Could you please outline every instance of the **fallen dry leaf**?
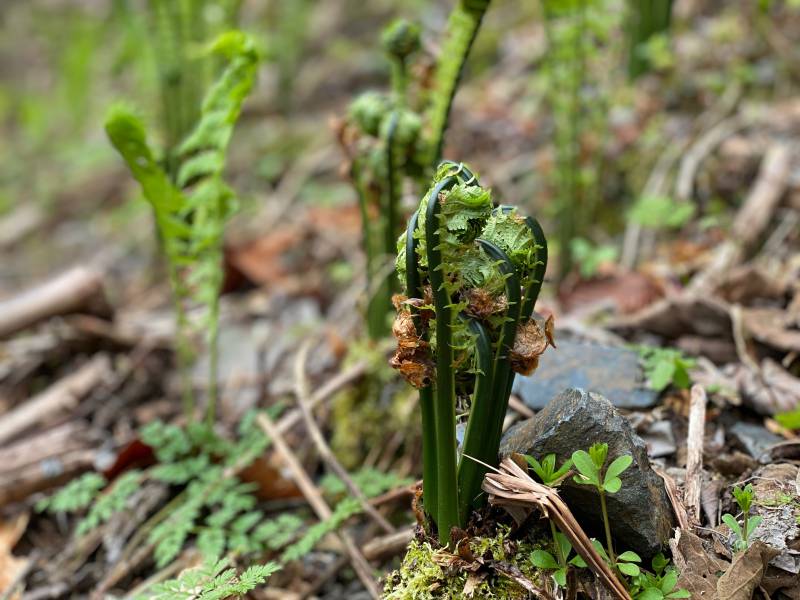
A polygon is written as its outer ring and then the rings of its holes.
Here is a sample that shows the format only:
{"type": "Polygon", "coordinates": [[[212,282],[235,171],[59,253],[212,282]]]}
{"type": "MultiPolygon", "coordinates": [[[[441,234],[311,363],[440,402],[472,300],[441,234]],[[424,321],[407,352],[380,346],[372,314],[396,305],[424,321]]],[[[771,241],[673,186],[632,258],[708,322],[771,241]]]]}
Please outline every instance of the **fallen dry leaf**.
{"type": "Polygon", "coordinates": [[[578,280],[574,284],[562,286],[559,296],[566,312],[579,311],[602,305],[612,305],[617,313],[628,314],[641,310],[664,296],[664,290],[662,284],[654,278],[638,272],[622,272],[587,280],[578,280]]]}
{"type": "MultiPolygon", "coordinates": [[[[0,594],[4,594],[10,591],[8,588],[15,583],[17,576],[28,566],[29,558],[20,558],[13,555],[12,550],[25,531],[29,520],[29,513],[24,512],[9,520],[0,522],[0,594]]],[[[10,598],[16,598],[13,594],[10,598]]]]}
{"type": "Polygon", "coordinates": [[[776,308],[747,308],[742,310],[742,318],[744,327],[753,338],[764,344],[785,352],[800,352],[800,332],[797,328],[797,317],[787,310],[776,308]]]}
{"type": "Polygon", "coordinates": [[[789,412],[797,408],[800,401],[800,379],[791,374],[778,363],[768,357],[761,362],[761,368],[757,373],[741,364],[735,366],[733,378],[745,403],[761,414],[771,416],[777,413],[789,412]]]}
{"type": "Polygon", "coordinates": [[[674,539],[669,543],[673,553],[673,559],[680,573],[680,577],[676,587],[688,589],[692,597],[707,600],[719,600],[717,589],[717,576],[728,568],[728,563],[718,558],[712,551],[705,548],[701,539],[689,531],[682,529],[677,529],[674,539]]]}
{"type": "Polygon", "coordinates": [[[761,582],[767,565],[772,558],[777,555],[778,551],[758,540],[751,544],[747,550],[736,555],[727,571],[717,580],[717,595],[722,600],[751,600],[754,592],[761,582]]]}

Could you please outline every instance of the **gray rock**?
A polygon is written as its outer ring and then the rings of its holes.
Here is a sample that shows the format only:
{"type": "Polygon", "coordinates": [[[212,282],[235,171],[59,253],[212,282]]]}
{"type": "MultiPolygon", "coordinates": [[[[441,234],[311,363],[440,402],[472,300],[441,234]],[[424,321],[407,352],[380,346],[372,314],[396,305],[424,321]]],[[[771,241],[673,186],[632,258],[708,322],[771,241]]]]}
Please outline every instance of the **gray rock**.
{"type": "Polygon", "coordinates": [[[558,348],[548,349],[540,358],[540,364],[535,373],[527,377],[518,375],[515,379],[513,391],[526,405],[535,410],[540,410],[546,405],[548,400],[563,390],[570,388],[578,388],[602,394],[611,401],[614,406],[627,409],[639,409],[653,406],[657,401],[658,393],[645,387],[645,377],[636,352],[624,348],[586,343],[570,340],[558,340],[558,348]]]}
{"type": "MultiPolygon", "coordinates": [[[[557,455],[559,464],[571,456],[572,452],[579,449],[586,449],[594,443],[608,443],[610,461],[626,453],[633,457],[633,465],[621,475],[622,489],[615,494],[606,495],[612,533],[619,552],[630,549],[647,558],[660,551],[669,538],[674,525],[672,509],[662,480],[650,467],[644,442],[635,433],[628,421],[616,411],[609,401],[601,395],[569,388],[552,399],[544,410],[533,417],[512,427],[502,439],[500,451],[502,456],[518,453],[529,454],[540,459],[551,452],[557,455]]],[[[587,532],[603,540],[602,516],[598,494],[594,488],[577,484],[570,478],[561,483],[560,493],[587,532]]]]}
{"type": "Polygon", "coordinates": [[[779,436],[770,432],[761,425],[739,421],[730,427],[728,432],[731,438],[745,451],[751,456],[763,463],[770,461],[770,456],[764,452],[770,447],[784,440],[779,436]]]}

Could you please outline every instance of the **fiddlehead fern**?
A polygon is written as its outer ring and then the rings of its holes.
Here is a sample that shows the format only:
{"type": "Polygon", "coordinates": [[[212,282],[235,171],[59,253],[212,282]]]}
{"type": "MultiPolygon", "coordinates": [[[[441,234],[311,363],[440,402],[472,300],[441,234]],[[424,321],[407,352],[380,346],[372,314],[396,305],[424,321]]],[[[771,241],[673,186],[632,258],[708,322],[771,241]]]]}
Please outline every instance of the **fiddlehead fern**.
{"type": "Polygon", "coordinates": [[[470,510],[481,505],[480,488],[485,468],[477,462],[496,463],[502,424],[515,371],[527,372],[551,341],[548,330],[530,317],[546,266],[546,243],[540,228],[534,219],[522,217],[511,207],[493,208],[490,190],[483,189],[471,171],[462,165],[448,161],[441,164],[431,186],[398,242],[397,270],[407,294],[396,302],[398,313],[393,330],[399,344],[391,363],[411,384],[420,389],[423,429],[423,504],[438,528],[440,543],[447,544],[453,526],[464,527],[470,510]],[[456,406],[470,407],[461,459],[457,461],[456,436],[456,406]]]}
{"type": "Polygon", "coordinates": [[[449,18],[442,47],[437,65],[427,120],[430,131],[429,154],[429,164],[435,164],[441,156],[444,138],[454,97],[472,46],[480,27],[484,15],[491,0],[458,0],[458,4],[453,10],[449,18]]]}
{"type": "Polygon", "coordinates": [[[363,245],[367,259],[368,298],[367,311],[367,324],[370,337],[376,339],[388,334],[388,312],[393,291],[393,279],[385,267],[394,251],[399,221],[399,205],[404,174],[413,169],[421,125],[420,117],[406,107],[407,60],[419,47],[419,31],[415,25],[401,20],[389,26],[383,36],[383,44],[392,65],[393,93],[389,96],[375,92],[367,92],[353,102],[349,111],[349,133],[344,136],[352,147],[346,149],[351,157],[351,173],[358,195],[362,219],[363,245]]]}

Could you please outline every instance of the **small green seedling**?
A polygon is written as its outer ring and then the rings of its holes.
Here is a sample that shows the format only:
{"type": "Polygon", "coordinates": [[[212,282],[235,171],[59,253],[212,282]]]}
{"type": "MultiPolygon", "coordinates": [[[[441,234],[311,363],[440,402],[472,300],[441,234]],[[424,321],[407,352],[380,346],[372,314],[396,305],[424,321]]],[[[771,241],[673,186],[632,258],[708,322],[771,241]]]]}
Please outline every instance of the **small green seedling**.
{"type": "Polygon", "coordinates": [[[526,461],[543,484],[549,487],[556,487],[568,476],[573,463],[570,458],[562,464],[560,468],[555,469],[556,459],[556,454],[548,454],[540,463],[537,459],[531,456],[525,455],[526,461]]]}
{"type": "Polygon", "coordinates": [[[566,587],[567,573],[570,565],[580,568],[584,568],[587,566],[584,560],[578,554],[570,558],[572,550],[572,545],[564,534],[557,532],[554,535],[554,544],[558,558],[554,557],[551,553],[540,549],[535,550],[531,555],[531,561],[537,568],[553,571],[552,576],[556,584],[562,588],[566,587]]]}
{"type": "MultiPolygon", "coordinates": [[[[569,459],[562,464],[560,468],[556,469],[556,454],[547,454],[541,462],[531,456],[525,455],[525,459],[544,485],[555,488],[570,474],[573,460],[569,459]]],[[[533,561],[535,566],[547,569],[552,568],[539,563],[549,560],[543,555],[550,556],[550,562],[555,563],[558,569],[553,576],[557,583],[563,587],[565,585],[559,581],[565,579],[568,565],[568,557],[571,546],[563,534],[557,531],[555,524],[551,519],[549,522],[557,557],[557,561],[545,551],[539,558],[539,562],[533,561]],[[565,544],[570,546],[565,552],[565,544]]],[[[582,562],[579,557],[575,557],[582,562]]]]}
{"type": "Polygon", "coordinates": [[[748,548],[751,536],[763,519],[761,516],[750,516],[750,511],[754,496],[754,492],[751,484],[747,484],[744,488],[734,487],[733,494],[736,502],[743,514],[743,523],[741,527],[734,516],[730,514],[726,514],[722,516],[722,520],[734,533],[736,540],[734,543],[734,550],[738,552],[742,552],[748,548]]]}
{"type": "Polygon", "coordinates": [[[659,392],[665,389],[670,385],[680,389],[688,389],[691,385],[691,380],[689,372],[696,364],[695,360],[685,356],[678,350],[670,348],[660,348],[648,346],[639,346],[634,349],[640,354],[644,371],[650,388],[659,392]]]}
{"type": "Polygon", "coordinates": [[[631,596],[636,600],[655,600],[689,598],[692,596],[686,589],[676,589],[679,573],[675,568],[669,566],[669,561],[662,553],[658,553],[651,561],[653,573],[642,570],[640,574],[632,583],[630,587],[631,596]]]}
{"type": "Polygon", "coordinates": [[[606,493],[617,493],[621,488],[622,483],[619,477],[633,462],[631,455],[624,455],[617,458],[604,470],[606,460],[608,452],[608,444],[604,443],[591,445],[588,452],[580,450],[573,453],[572,460],[579,474],[574,477],[575,482],[582,485],[592,485],[597,489],[600,496],[601,507],[605,530],[608,555],[612,564],[618,563],[614,554],[606,503],[606,493]]]}

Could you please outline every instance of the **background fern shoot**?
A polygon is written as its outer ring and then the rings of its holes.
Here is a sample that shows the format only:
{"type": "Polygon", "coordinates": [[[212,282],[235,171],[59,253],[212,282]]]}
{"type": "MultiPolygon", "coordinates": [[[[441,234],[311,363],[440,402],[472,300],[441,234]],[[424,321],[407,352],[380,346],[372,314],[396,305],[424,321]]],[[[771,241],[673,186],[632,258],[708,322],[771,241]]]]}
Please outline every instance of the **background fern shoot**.
{"type": "Polygon", "coordinates": [[[192,392],[187,371],[193,357],[193,339],[199,331],[205,336],[210,355],[207,421],[213,424],[217,392],[217,346],[220,296],[223,273],[221,266],[224,225],[235,209],[235,195],[223,180],[226,152],[243,103],[252,88],[260,55],[256,42],[243,32],[231,31],[221,35],[209,48],[207,52],[222,55],[229,64],[205,96],[199,119],[177,149],[177,174],[174,184],[147,143],[144,126],[132,111],[122,106],[113,108],[106,122],[107,135],[141,186],[143,194],[153,209],[159,233],[163,243],[175,299],[180,367],[184,374],[184,403],[188,416],[193,412],[192,392]],[[203,306],[202,317],[190,321],[188,314],[190,304],[203,306]]]}

